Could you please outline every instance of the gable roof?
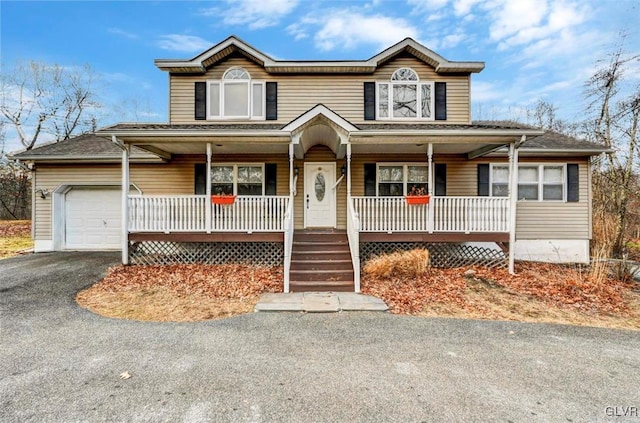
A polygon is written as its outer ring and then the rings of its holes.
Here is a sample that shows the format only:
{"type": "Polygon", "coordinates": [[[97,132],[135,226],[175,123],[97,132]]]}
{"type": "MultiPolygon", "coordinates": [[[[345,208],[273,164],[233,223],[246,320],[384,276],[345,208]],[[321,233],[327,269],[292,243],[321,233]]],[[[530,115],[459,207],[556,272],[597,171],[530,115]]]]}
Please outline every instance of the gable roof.
{"type": "Polygon", "coordinates": [[[235,36],[231,36],[191,59],[156,59],[154,63],[159,69],[174,73],[182,73],[201,74],[205,73],[208,67],[235,53],[239,53],[260,65],[269,73],[331,73],[335,72],[368,74],[372,73],[381,65],[392,59],[402,52],[406,52],[434,67],[435,71],[440,74],[453,73],[477,73],[484,69],[484,62],[459,62],[449,61],[409,37],[405,39],[367,60],[339,61],[284,61],[276,60],[251,46],[235,36]]]}
{"type": "MultiPolygon", "coordinates": [[[[16,153],[9,155],[9,158],[24,161],[69,161],[80,162],[84,161],[97,162],[115,162],[120,163],[122,156],[122,150],[108,138],[89,133],[81,135],[65,140],[44,144],[30,150],[16,153]]],[[[153,154],[134,146],[131,151],[131,162],[161,162],[162,160],[153,154]]]]}

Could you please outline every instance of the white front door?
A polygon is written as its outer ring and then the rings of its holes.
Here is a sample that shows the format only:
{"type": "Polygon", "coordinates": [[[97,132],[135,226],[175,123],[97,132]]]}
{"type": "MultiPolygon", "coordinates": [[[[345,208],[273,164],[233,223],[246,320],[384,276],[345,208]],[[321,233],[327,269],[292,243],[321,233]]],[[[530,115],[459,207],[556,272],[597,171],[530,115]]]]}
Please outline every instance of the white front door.
{"type": "Polygon", "coordinates": [[[305,163],[304,168],[305,191],[304,193],[305,227],[329,227],[334,228],[336,225],[336,197],[334,187],[336,180],[336,164],[329,162],[327,163],[305,163]]]}

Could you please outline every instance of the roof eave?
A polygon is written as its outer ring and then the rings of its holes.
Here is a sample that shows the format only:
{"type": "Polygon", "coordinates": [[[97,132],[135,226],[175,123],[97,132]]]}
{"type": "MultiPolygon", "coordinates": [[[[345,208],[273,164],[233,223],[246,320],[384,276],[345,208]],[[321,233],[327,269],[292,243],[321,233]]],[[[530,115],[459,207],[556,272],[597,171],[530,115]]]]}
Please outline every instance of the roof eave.
{"type": "MultiPolygon", "coordinates": [[[[88,163],[120,163],[123,157],[119,156],[71,156],[41,155],[42,156],[35,155],[31,156],[19,157],[18,159],[24,162],[36,162],[59,163],[79,162],[88,163]]],[[[133,156],[129,160],[134,163],[163,163],[167,161],[163,159],[154,157],[143,158],[145,157],[137,157],[133,156]]]]}
{"type": "Polygon", "coordinates": [[[357,131],[357,136],[391,136],[414,135],[425,135],[429,136],[433,135],[452,136],[522,136],[539,136],[544,134],[545,131],[529,129],[511,129],[507,130],[503,129],[421,129],[417,130],[361,130],[357,131]]]}

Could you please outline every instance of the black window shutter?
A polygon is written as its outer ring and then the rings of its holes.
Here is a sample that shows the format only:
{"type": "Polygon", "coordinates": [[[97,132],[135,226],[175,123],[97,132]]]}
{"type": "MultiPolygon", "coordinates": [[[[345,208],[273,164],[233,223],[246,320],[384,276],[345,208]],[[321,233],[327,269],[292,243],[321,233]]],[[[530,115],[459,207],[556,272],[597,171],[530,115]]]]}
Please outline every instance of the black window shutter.
{"type": "Polygon", "coordinates": [[[567,202],[579,202],[579,164],[567,164],[567,202]]]}
{"type": "Polygon", "coordinates": [[[277,195],[277,164],[273,163],[266,163],[265,166],[265,195],[277,195]]]}
{"type": "Polygon", "coordinates": [[[364,82],[364,120],[375,120],[375,101],[376,103],[375,94],[375,82],[364,82]]]}
{"type": "Polygon", "coordinates": [[[490,164],[477,164],[477,184],[478,196],[489,196],[489,180],[490,164]]]}
{"type": "Polygon", "coordinates": [[[277,113],[277,82],[266,82],[266,120],[278,120],[277,113]]]}
{"type": "Polygon", "coordinates": [[[446,196],[446,164],[442,163],[438,164],[438,162],[435,166],[435,177],[434,194],[437,196],[446,196]]]}
{"type": "Polygon", "coordinates": [[[195,96],[194,100],[195,108],[195,120],[206,120],[206,82],[195,82],[195,96]]]}
{"type": "Polygon", "coordinates": [[[376,196],[376,183],[377,185],[376,176],[376,163],[364,163],[364,191],[365,196],[376,196]]]}
{"type": "Polygon", "coordinates": [[[206,178],[207,180],[206,164],[202,163],[198,163],[194,165],[194,189],[195,195],[206,195],[206,178]]]}
{"type": "Polygon", "coordinates": [[[446,82],[435,82],[435,120],[447,120],[447,112],[446,89],[446,82]]]}

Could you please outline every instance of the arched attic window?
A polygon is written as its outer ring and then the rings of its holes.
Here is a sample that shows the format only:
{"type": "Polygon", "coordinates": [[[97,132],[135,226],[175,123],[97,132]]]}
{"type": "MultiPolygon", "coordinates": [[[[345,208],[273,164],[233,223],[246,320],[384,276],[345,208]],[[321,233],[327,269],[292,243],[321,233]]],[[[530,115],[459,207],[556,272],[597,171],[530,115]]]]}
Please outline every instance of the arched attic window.
{"type": "Polygon", "coordinates": [[[238,67],[231,67],[223,75],[221,80],[212,80],[208,81],[208,97],[209,109],[208,118],[213,119],[265,119],[265,81],[260,81],[252,80],[250,74],[244,68],[238,67]]]}
{"type": "Polygon", "coordinates": [[[388,82],[378,82],[378,96],[377,115],[378,119],[422,119],[429,120],[433,119],[434,100],[433,91],[433,81],[420,82],[418,75],[412,68],[400,68],[394,72],[388,82]]]}

